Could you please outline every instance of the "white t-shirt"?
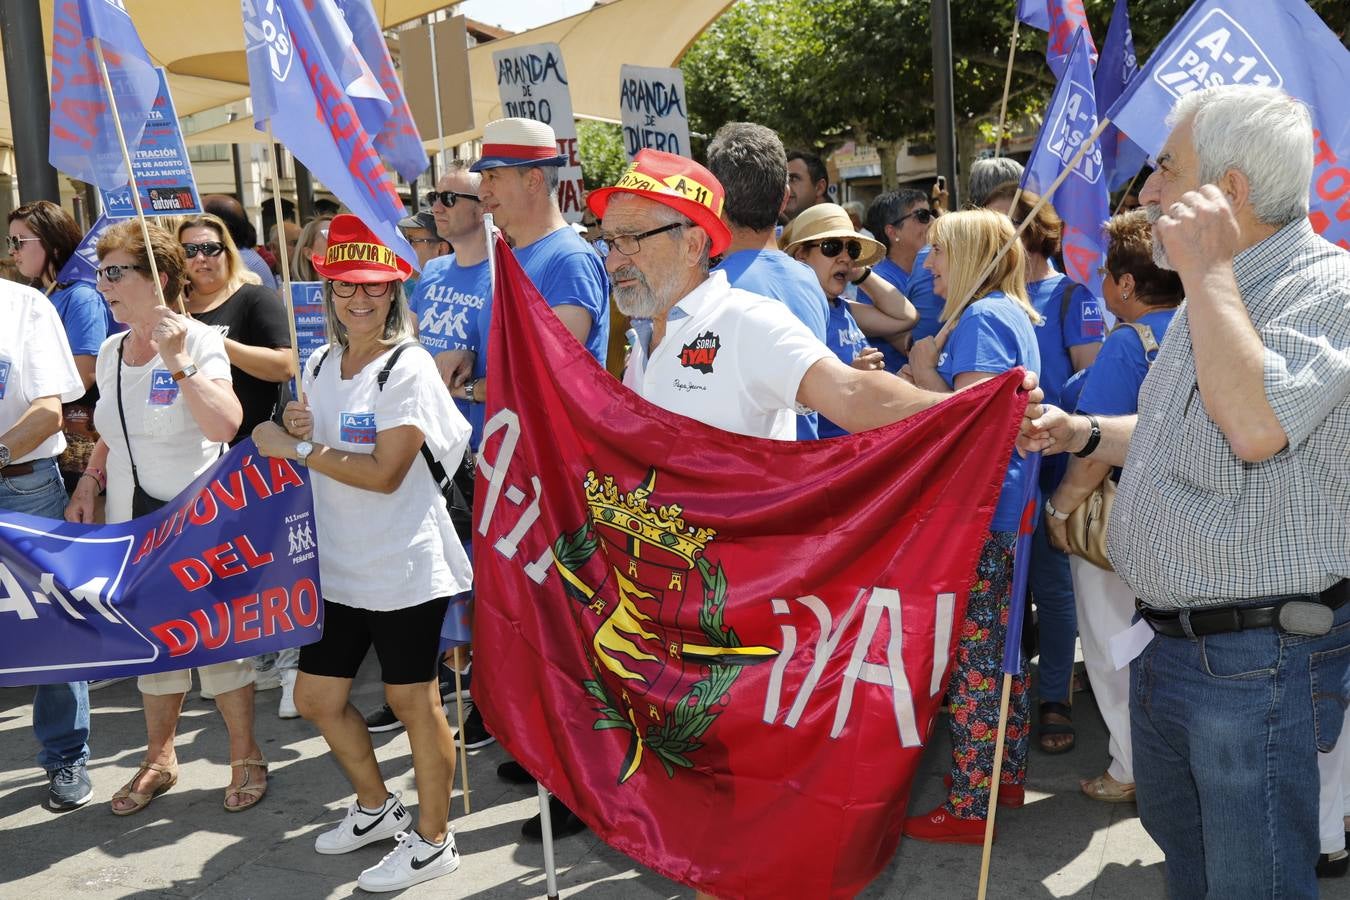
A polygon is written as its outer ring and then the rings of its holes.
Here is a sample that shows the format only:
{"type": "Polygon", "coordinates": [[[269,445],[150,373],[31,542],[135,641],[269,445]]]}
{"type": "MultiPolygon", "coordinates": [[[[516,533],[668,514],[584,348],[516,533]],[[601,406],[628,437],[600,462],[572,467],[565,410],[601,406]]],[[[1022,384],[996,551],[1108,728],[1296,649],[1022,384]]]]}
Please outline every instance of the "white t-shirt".
{"type": "Polygon", "coordinates": [[[738,434],[794,441],[796,434],[796,397],[803,375],[819,360],[835,354],[779,301],[728,286],[725,272],[712,272],[706,281],[674,305],[664,338],[648,358],[640,344],[632,349],[623,382],[650,402],[668,410],[738,434]]]}
{"type": "MultiPolygon", "coordinates": [[[[130,457],[118,410],[118,347],[130,333],[118,333],[107,338],[100,348],[95,369],[99,395],[94,417],[95,427],[108,447],[107,522],[119,522],[131,519],[133,487],[131,459],[135,461],[140,486],[154,498],[172,499],[221,456],[225,445],[206,439],[191,413],[176,381],[158,353],[142,366],[121,365],[121,390],[127,429],[130,433],[130,457]]],[[[220,333],[214,328],[189,319],[185,347],[202,377],[232,384],[230,365],[220,333]]]]}
{"type": "MultiPolygon", "coordinates": [[[[13,427],[36,399],[58,395],[62,402],[71,402],[84,394],[84,388],[73,360],[66,333],[56,310],[48,298],[36,290],[13,282],[0,280],[0,435],[13,427]]],[[[66,444],[63,432],[59,429],[30,452],[13,458],[11,464],[56,456],[65,450],[66,444]]]]}
{"type": "MultiPolygon", "coordinates": [[[[473,576],[469,561],[456,535],[440,491],[419,452],[400,486],[391,495],[349,486],[315,471],[312,476],[319,545],[320,572],[325,600],[360,609],[379,611],[397,610],[469,590],[473,576]]],[[[409,346],[397,360],[382,391],[378,387],[378,376],[393,349],[379,356],[348,381],[341,378],[342,347],[330,345],[313,353],[305,367],[305,390],[314,421],[313,442],[352,453],[372,453],[378,432],[409,424],[419,428],[434,457],[453,473],[467,446],[470,429],[446,390],[430,354],[419,346],[409,346]],[[320,356],[324,360],[316,379],[313,368],[320,356]]]]}

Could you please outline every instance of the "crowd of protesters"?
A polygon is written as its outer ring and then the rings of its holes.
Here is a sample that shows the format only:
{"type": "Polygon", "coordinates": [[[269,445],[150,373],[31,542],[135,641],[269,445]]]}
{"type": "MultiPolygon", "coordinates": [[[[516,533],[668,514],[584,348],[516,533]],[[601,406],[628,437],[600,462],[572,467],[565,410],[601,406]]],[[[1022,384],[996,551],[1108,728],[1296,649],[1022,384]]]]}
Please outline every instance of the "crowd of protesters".
{"type": "MultiPolygon", "coordinates": [[[[486,214],[490,213],[531,280],[578,345],[650,402],[737,433],[787,440],[827,438],[881,426],[1019,366],[1033,392],[1019,447],[1043,452],[1025,635],[1006,634],[1023,485],[1033,472],[1021,453],[1011,457],[957,637],[947,704],[953,752],[944,803],[905,820],[905,835],[930,842],[981,843],[990,808],[1003,643],[1023,640],[1037,671],[1014,676],[998,805],[1022,807],[1036,754],[1074,750],[1074,693],[1091,689],[1109,732],[1109,760],[1083,762],[1082,794],[1098,802],[1133,803],[1166,856],[1169,890],[1177,896],[1305,896],[1318,876],[1344,875],[1350,755],[1337,739],[1347,704],[1350,469],[1350,260],[1314,234],[1306,217],[1313,139],[1306,109],[1274,89],[1220,88],[1191,93],[1174,111],[1172,135],[1137,198],[1106,222],[1101,297],[1063,274],[1063,225],[1052,203],[1019,188],[1020,165],[1005,156],[977,161],[967,180],[967,208],[948,212],[943,188],[887,190],[867,203],[833,204],[823,161],[751,123],[728,123],[709,142],[706,163],[643,150],[624,184],[591,193],[586,230],[568,225],[556,202],[560,156],[550,127],[520,118],[489,123],[482,158],[453,164],[400,225],[420,264],[340,250],[381,243],[356,217],[339,213],[274,228],[263,248],[236,199],[217,196],[173,228],[118,224],[99,239],[97,283],[57,281],[82,235],[61,207],[37,201],[10,214],[9,247],[22,286],[0,284],[8,391],[0,390],[0,508],[85,522],[126,520],[163,504],[237,441],[252,435],[262,454],[299,460],[311,469],[328,614],[323,639],[293,652],[201,668],[197,676],[227,724],[231,773],[222,806],[239,813],[264,799],[268,765],[253,737],[256,690],[282,686],[278,714],[315,723],[356,793],[344,819],[314,841],[317,853],[337,854],[399,836],[396,848],[358,881],[369,890],[395,890],[453,871],[459,862],[448,820],[455,739],[473,749],[494,741],[474,708],[453,738],[441,703],[493,689],[471,679],[470,652],[448,651],[442,627],[472,597],[471,546],[455,533],[421,449],[453,469],[482,442],[492,300],[486,214]],[[717,371],[719,402],[669,389],[667,347],[709,327],[748,343],[717,371]],[[329,344],[298,366],[275,277],[285,252],[292,280],[323,281],[329,344]],[[407,728],[420,801],[417,820],[384,785],[368,733],[407,728]],[[358,666],[375,649],[388,704],[363,715],[348,699],[358,666]],[[337,429],[337,411],[371,411],[371,435],[337,429]],[[660,187],[679,176],[707,189],[704,204],[660,187]],[[1094,550],[1089,510],[1110,510],[1104,549],[1094,550]],[[1112,639],[1147,628],[1130,662],[1112,639]],[[299,374],[306,400],[289,402],[281,388],[299,374]],[[158,371],[169,373],[173,390],[150,390],[158,371]],[[1087,677],[1074,677],[1077,646],[1087,677]]],[[[88,684],[39,686],[32,717],[53,810],[74,809],[91,799],[88,684]]],[[[114,815],[135,815],[176,784],[175,725],[193,678],[186,671],[140,676],[148,745],[136,777],[111,796],[114,815]]],[[[554,798],[552,833],[570,835],[587,826],[554,798]]],[[[522,785],[534,776],[511,760],[497,774],[522,785]]],[[[540,838],[539,816],[522,833],[540,838]]]]}

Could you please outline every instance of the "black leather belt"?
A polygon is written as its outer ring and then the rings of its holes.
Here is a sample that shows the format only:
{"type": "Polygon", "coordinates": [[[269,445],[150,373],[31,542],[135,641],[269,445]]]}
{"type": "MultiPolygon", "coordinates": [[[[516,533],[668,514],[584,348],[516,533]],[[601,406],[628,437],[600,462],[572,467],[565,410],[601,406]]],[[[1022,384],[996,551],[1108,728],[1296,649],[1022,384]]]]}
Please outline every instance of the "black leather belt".
{"type": "Polygon", "coordinates": [[[36,470],[32,462],[27,463],[20,463],[14,464],[0,468],[0,476],[9,477],[14,477],[31,474],[36,470]]]}
{"type": "MultiPolygon", "coordinates": [[[[1336,610],[1350,600],[1350,580],[1343,579],[1317,595],[1301,595],[1282,597],[1270,604],[1257,606],[1232,606],[1201,608],[1189,611],[1190,632],[1197,637],[1273,626],[1278,623],[1280,610],[1285,604],[1293,601],[1318,602],[1336,610]]],[[[1140,600],[1136,600],[1136,607],[1156,633],[1172,637],[1189,637],[1181,620],[1182,610],[1158,610],[1147,607],[1140,600]]]]}

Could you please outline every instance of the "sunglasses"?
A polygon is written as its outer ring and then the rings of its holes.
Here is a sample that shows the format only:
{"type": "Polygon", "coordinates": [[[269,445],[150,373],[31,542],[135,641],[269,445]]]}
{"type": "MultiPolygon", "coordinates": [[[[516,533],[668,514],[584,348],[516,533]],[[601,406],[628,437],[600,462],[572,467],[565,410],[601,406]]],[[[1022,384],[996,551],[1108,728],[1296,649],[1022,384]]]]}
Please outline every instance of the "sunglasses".
{"type": "Polygon", "coordinates": [[[358,287],[370,298],[380,298],[385,296],[393,282],[388,281],[371,283],[363,283],[359,284],[335,279],[331,284],[333,296],[345,299],[355,296],[358,287]]]}
{"type": "Polygon", "coordinates": [[[95,270],[97,279],[105,280],[110,283],[116,283],[120,282],[128,271],[135,270],[144,272],[148,272],[148,267],[135,264],[130,265],[111,265],[98,268],[95,270]]]}
{"type": "Polygon", "coordinates": [[[425,205],[431,206],[438,201],[446,208],[452,208],[458,199],[464,199],[479,203],[480,198],[476,195],[451,191],[429,191],[423,197],[425,205]]]}
{"type": "Polygon", "coordinates": [[[810,244],[806,246],[818,248],[824,257],[834,259],[846,250],[850,259],[856,261],[862,254],[862,244],[856,240],[845,240],[836,238],[832,238],[810,244]]]}
{"type": "Polygon", "coordinates": [[[442,239],[438,237],[436,238],[408,238],[409,242],[413,244],[437,244],[441,243],[442,239]]]}
{"type": "Polygon", "coordinates": [[[890,223],[897,227],[910,217],[914,218],[921,224],[928,224],[933,220],[934,216],[930,209],[926,208],[919,208],[890,223]]]}
{"type": "Polygon", "coordinates": [[[223,243],[219,242],[206,242],[202,243],[186,243],[182,245],[185,251],[186,256],[189,260],[195,257],[200,253],[207,257],[212,258],[219,256],[225,249],[223,243]]]}
{"type": "Polygon", "coordinates": [[[40,241],[40,238],[34,237],[22,237],[11,235],[7,237],[8,250],[13,253],[19,252],[22,248],[24,242],[40,241]]]}

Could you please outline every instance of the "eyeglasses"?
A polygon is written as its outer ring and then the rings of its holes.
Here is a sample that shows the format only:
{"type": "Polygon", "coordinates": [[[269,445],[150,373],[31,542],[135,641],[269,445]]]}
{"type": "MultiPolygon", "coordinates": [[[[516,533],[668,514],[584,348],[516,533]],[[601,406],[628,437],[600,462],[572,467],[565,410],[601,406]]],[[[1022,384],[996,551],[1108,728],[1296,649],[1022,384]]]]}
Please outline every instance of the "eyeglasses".
{"type": "Polygon", "coordinates": [[[856,261],[862,254],[862,244],[856,240],[845,240],[837,238],[832,238],[817,242],[807,244],[808,247],[814,247],[819,249],[823,256],[832,259],[837,257],[846,250],[850,259],[856,261]]]}
{"type": "Polygon", "coordinates": [[[641,241],[647,238],[679,228],[685,227],[689,223],[679,222],[674,222],[637,234],[602,235],[593,246],[599,251],[602,244],[605,248],[601,254],[607,256],[609,252],[616,250],[624,256],[635,256],[641,250],[641,241]]]}
{"type": "Polygon", "coordinates": [[[438,238],[408,238],[409,242],[413,244],[436,244],[441,243],[442,239],[437,237],[438,238]]]}
{"type": "Polygon", "coordinates": [[[426,206],[432,206],[438,201],[446,208],[452,208],[458,199],[464,199],[480,203],[480,198],[476,195],[451,191],[430,191],[425,194],[423,199],[426,206]]]}
{"type": "Polygon", "coordinates": [[[340,280],[333,280],[331,286],[334,296],[345,299],[355,296],[358,287],[370,298],[380,298],[385,296],[393,282],[389,281],[359,284],[340,280]]]}
{"type": "Polygon", "coordinates": [[[907,219],[911,217],[915,218],[921,224],[928,224],[933,220],[934,216],[930,209],[926,208],[918,208],[892,222],[891,224],[898,227],[907,219]]]}
{"type": "Polygon", "coordinates": [[[186,256],[189,260],[195,257],[200,253],[206,257],[213,258],[219,256],[225,249],[224,244],[220,242],[206,242],[202,243],[186,243],[182,245],[185,251],[186,256]]]}
{"type": "Polygon", "coordinates": [[[97,279],[102,279],[114,284],[120,282],[128,271],[135,270],[144,272],[148,271],[148,267],[135,264],[129,265],[111,265],[98,268],[95,270],[97,279]]]}
{"type": "Polygon", "coordinates": [[[22,248],[24,242],[40,241],[40,238],[34,237],[22,237],[11,235],[7,237],[8,250],[13,253],[19,252],[22,248]]]}

